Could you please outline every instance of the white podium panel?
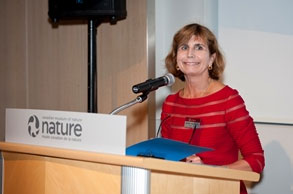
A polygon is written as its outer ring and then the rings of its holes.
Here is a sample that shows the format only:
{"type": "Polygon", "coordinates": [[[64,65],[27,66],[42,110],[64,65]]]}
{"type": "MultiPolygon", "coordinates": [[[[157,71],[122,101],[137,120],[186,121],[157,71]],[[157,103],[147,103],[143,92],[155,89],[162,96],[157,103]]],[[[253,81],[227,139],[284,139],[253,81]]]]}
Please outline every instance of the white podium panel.
{"type": "Polygon", "coordinates": [[[6,109],[6,117],[5,140],[7,142],[19,143],[60,148],[64,148],[87,151],[125,155],[126,143],[126,116],[91,113],[73,112],[26,109],[6,109]]]}

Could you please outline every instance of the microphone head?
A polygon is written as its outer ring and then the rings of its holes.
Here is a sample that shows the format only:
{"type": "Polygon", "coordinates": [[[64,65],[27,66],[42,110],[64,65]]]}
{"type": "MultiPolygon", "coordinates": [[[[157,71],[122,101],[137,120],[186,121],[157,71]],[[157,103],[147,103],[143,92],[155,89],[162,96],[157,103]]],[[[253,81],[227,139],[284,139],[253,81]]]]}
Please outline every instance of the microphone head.
{"type": "Polygon", "coordinates": [[[168,82],[167,86],[172,86],[175,82],[175,76],[174,78],[173,74],[169,73],[164,76],[167,78],[168,82]]]}

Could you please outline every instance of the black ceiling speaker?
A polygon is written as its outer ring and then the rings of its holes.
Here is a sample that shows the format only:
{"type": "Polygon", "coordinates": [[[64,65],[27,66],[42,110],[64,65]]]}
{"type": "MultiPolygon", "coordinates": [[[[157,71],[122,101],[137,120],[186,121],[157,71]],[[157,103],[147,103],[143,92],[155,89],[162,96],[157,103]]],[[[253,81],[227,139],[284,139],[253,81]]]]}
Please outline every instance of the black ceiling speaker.
{"type": "Polygon", "coordinates": [[[126,18],[126,0],[49,0],[49,16],[54,23],[61,19],[108,19],[113,22],[115,22],[118,20],[126,18]]]}

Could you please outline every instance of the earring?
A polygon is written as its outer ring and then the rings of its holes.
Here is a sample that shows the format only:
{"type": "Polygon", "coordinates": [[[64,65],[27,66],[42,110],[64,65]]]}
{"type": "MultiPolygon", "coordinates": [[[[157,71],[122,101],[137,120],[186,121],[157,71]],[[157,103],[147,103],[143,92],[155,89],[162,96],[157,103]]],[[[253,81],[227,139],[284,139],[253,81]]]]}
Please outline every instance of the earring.
{"type": "Polygon", "coordinates": [[[180,69],[178,65],[176,65],[176,70],[179,71],[180,69]]]}
{"type": "Polygon", "coordinates": [[[208,70],[212,70],[212,65],[209,65],[208,68],[208,70]]]}

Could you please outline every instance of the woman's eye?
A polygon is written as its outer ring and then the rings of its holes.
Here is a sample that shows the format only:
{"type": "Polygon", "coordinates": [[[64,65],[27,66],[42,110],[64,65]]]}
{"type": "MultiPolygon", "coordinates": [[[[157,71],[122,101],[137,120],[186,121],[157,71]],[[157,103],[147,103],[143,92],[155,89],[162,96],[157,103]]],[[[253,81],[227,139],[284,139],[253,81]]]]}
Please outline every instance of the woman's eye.
{"type": "Polygon", "coordinates": [[[195,49],[198,50],[203,50],[204,48],[202,45],[198,44],[199,45],[195,45],[195,49]]]}
{"type": "Polygon", "coordinates": [[[183,45],[179,48],[182,50],[187,50],[188,47],[185,45],[183,45]]]}

